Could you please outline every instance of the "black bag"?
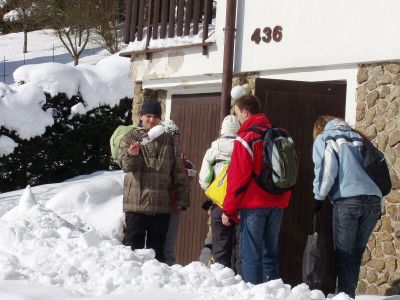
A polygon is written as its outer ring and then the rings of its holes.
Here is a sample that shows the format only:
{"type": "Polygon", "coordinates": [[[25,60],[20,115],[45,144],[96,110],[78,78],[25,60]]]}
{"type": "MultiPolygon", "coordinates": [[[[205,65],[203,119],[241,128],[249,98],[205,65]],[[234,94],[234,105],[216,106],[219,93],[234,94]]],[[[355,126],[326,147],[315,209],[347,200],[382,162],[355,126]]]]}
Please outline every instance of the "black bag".
{"type": "Polygon", "coordinates": [[[371,178],[377,185],[381,191],[383,196],[388,195],[392,188],[392,185],[389,170],[385,158],[384,154],[380,151],[368,140],[364,139],[363,143],[364,147],[364,156],[363,165],[365,169],[371,178]]]}
{"type": "Polygon", "coordinates": [[[320,233],[316,230],[317,226],[317,222],[319,219],[319,212],[316,212],[313,218],[312,228],[310,234],[308,235],[303,255],[302,276],[303,282],[307,284],[311,289],[321,289],[326,270],[327,265],[326,258],[326,254],[324,240],[320,233]]]}

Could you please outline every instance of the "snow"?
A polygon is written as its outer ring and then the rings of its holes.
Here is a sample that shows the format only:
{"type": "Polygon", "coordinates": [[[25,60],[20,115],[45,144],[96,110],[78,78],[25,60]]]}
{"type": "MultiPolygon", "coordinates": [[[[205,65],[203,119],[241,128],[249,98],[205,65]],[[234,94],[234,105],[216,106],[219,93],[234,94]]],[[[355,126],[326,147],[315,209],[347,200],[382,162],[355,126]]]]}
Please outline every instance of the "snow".
{"type": "MultiPolygon", "coordinates": [[[[23,84],[19,86],[8,86],[4,84],[0,84],[0,125],[9,130],[14,130],[21,139],[28,139],[44,134],[46,126],[53,126],[54,120],[50,113],[42,110],[41,106],[46,100],[44,92],[48,92],[51,96],[55,96],[59,93],[66,93],[68,97],[80,94],[85,102],[85,106],[76,104],[72,110],[72,114],[78,113],[83,114],[89,110],[102,105],[108,105],[112,107],[118,104],[120,100],[126,97],[133,97],[132,81],[129,80],[130,64],[129,59],[114,55],[100,61],[95,65],[82,65],[75,67],[57,63],[46,63],[34,65],[26,65],[17,69],[14,74],[15,80],[23,84]]],[[[10,144],[9,139],[0,139],[0,155],[10,154],[10,144]]]]}
{"type": "Polygon", "coordinates": [[[41,88],[45,92],[49,93],[52,97],[60,93],[64,93],[70,98],[75,95],[80,94],[86,103],[85,110],[89,110],[99,106],[108,104],[112,107],[118,104],[120,100],[126,97],[133,97],[133,82],[129,79],[130,71],[130,62],[128,58],[121,57],[117,54],[103,59],[94,65],[81,64],[75,67],[58,63],[47,63],[32,65],[26,65],[19,68],[14,72],[14,78],[17,83],[33,83],[41,88]]]}
{"type": "MultiPolygon", "coordinates": [[[[82,63],[77,66],[55,62],[48,62],[40,63],[49,52],[51,43],[55,42],[54,38],[46,29],[35,32],[29,33],[31,40],[29,49],[38,48],[36,53],[33,49],[29,56],[38,56],[30,62],[35,64],[27,64],[16,68],[13,75],[17,84],[11,85],[0,83],[0,125],[11,131],[15,131],[19,138],[28,140],[36,136],[42,135],[45,131],[46,126],[53,126],[54,120],[50,111],[46,112],[42,110],[41,105],[46,102],[45,93],[55,96],[59,93],[64,93],[70,98],[75,95],[81,95],[85,103],[74,105],[71,113],[71,117],[75,114],[83,114],[96,107],[103,105],[113,106],[118,105],[120,100],[126,97],[133,98],[133,82],[129,79],[130,73],[130,60],[117,54],[106,57],[102,55],[95,55],[86,61],[95,61],[96,65],[84,63],[85,59],[81,59],[82,63]],[[41,37],[42,41],[36,40],[41,37]]],[[[7,55],[6,67],[18,67],[18,62],[10,60],[18,58],[14,55],[21,46],[19,42],[20,34],[0,35],[0,47],[1,55],[7,55]]],[[[18,143],[3,134],[0,138],[0,156],[7,155],[13,152],[18,143]]],[[[67,62],[63,58],[60,62],[67,62]]]]}
{"type": "Polygon", "coordinates": [[[17,143],[16,143],[10,138],[6,136],[0,136],[0,156],[11,154],[18,145],[17,143]]]}
{"type": "MultiPolygon", "coordinates": [[[[31,83],[15,88],[2,89],[2,96],[0,99],[0,125],[10,130],[15,130],[21,139],[29,139],[32,137],[43,134],[46,126],[51,126],[54,122],[52,116],[42,110],[40,104],[45,102],[45,96],[42,90],[37,86],[31,83]]],[[[8,141],[6,140],[0,140],[0,149],[5,147],[3,143],[8,141]]]]}
{"type": "MultiPolygon", "coordinates": [[[[310,291],[306,284],[291,287],[280,280],[276,280],[255,286],[242,281],[240,276],[235,276],[232,270],[216,263],[208,267],[196,261],[185,266],[177,265],[170,267],[154,259],[154,251],[150,249],[133,250],[121,244],[123,220],[122,207],[122,187],[124,175],[122,171],[105,171],[77,177],[61,183],[31,187],[21,190],[0,194],[0,217],[0,299],[32,300],[37,299],[105,299],[148,299],[228,299],[311,300],[326,299],[322,292],[317,290],[310,291]]],[[[382,300],[384,296],[363,296],[358,300],[382,300]]],[[[329,297],[334,300],[346,300],[351,298],[344,294],[329,297]]]]}
{"type": "MultiPolygon", "coordinates": [[[[46,62],[53,62],[53,48],[54,50],[54,62],[71,65],[73,65],[73,60],[54,31],[49,29],[34,31],[28,33],[28,53],[22,54],[24,37],[22,32],[0,35],[0,69],[1,81],[3,81],[3,75],[6,75],[5,79],[5,83],[10,84],[14,83],[12,75],[17,68],[25,64],[38,64],[46,62]],[[4,57],[6,61],[4,67],[4,57]]],[[[108,51],[101,48],[94,42],[89,42],[82,54],[79,63],[90,64],[95,64],[102,59],[111,55],[108,51]]]]}
{"type": "Polygon", "coordinates": [[[15,22],[13,21],[18,21],[19,19],[19,12],[16,10],[12,10],[8,12],[9,13],[4,14],[3,19],[4,21],[15,22]]]}
{"type": "MultiPolygon", "coordinates": [[[[199,24],[199,29],[198,34],[193,34],[192,29],[190,35],[186,36],[182,36],[180,37],[176,36],[172,38],[156,39],[151,38],[149,44],[149,49],[154,49],[165,48],[184,45],[189,45],[193,44],[202,43],[203,39],[203,26],[199,24]]],[[[127,53],[135,51],[140,51],[145,49],[147,37],[147,31],[144,29],[142,41],[138,41],[130,42],[128,45],[121,53],[127,53]]],[[[209,25],[208,38],[205,42],[215,42],[215,25],[209,25]]],[[[158,31],[160,33],[160,27],[158,31]]]]}

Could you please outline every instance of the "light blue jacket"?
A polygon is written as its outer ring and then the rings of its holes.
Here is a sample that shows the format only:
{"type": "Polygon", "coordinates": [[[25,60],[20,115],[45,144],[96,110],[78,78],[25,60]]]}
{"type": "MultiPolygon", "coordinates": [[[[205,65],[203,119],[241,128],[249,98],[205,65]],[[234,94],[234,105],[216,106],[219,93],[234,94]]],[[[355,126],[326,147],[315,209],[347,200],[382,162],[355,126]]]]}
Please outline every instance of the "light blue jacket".
{"type": "Polygon", "coordinates": [[[329,195],[332,201],[342,198],[363,195],[374,195],[382,197],[380,190],[366,172],[362,165],[363,157],[362,149],[363,147],[363,139],[358,133],[354,132],[346,122],[336,119],[327,123],[322,133],[315,139],[313,147],[314,175],[313,190],[315,199],[319,200],[323,200],[329,195]]]}

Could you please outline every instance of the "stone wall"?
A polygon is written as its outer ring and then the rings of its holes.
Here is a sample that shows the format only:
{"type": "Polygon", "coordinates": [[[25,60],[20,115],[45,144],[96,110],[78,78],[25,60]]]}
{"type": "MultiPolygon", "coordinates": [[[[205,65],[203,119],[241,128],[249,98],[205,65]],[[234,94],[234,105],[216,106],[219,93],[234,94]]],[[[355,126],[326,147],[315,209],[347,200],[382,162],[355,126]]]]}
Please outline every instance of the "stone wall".
{"type": "Polygon", "coordinates": [[[360,65],[358,73],[356,128],[363,132],[385,154],[390,169],[393,187],[391,193],[385,197],[382,212],[382,218],[378,223],[369,241],[363,258],[357,292],[361,294],[374,294],[387,295],[400,294],[400,182],[399,178],[400,172],[400,63],[380,63],[382,64],[360,65]]]}

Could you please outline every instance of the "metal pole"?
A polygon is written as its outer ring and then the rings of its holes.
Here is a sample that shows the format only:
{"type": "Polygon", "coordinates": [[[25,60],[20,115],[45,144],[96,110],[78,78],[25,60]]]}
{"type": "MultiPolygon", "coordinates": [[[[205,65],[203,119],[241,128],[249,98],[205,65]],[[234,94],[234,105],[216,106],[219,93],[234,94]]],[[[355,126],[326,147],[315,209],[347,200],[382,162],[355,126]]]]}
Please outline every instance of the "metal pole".
{"type": "Polygon", "coordinates": [[[229,115],[231,106],[231,100],[230,93],[232,86],[234,50],[235,27],[236,11],[236,0],[227,0],[226,13],[225,31],[224,48],[223,66],[222,81],[222,89],[220,107],[220,121],[222,122],[225,116],[229,115]]]}

